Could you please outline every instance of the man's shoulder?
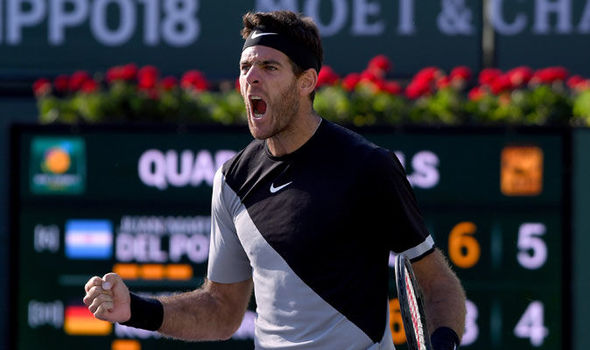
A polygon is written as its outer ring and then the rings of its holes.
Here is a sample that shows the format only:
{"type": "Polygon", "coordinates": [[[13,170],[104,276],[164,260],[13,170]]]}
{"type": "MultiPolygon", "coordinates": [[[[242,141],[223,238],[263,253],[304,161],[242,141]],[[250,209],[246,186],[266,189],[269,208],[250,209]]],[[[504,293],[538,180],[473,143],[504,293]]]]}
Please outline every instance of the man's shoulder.
{"type": "Polygon", "coordinates": [[[404,176],[404,169],[393,151],[376,144],[357,132],[339,125],[331,123],[331,127],[335,136],[332,138],[334,147],[330,153],[333,154],[336,162],[343,162],[348,166],[350,170],[357,169],[366,176],[373,176],[376,174],[396,174],[400,176],[404,176]]]}
{"type": "Polygon", "coordinates": [[[378,146],[359,133],[351,129],[333,122],[327,122],[326,127],[328,136],[326,141],[333,143],[334,146],[349,148],[352,150],[365,151],[371,151],[380,147],[378,146]]]}
{"type": "Polygon", "coordinates": [[[328,127],[330,136],[326,139],[339,153],[348,158],[353,158],[365,162],[369,160],[379,162],[390,158],[392,153],[391,151],[374,143],[358,132],[335,123],[329,123],[328,127]]]}

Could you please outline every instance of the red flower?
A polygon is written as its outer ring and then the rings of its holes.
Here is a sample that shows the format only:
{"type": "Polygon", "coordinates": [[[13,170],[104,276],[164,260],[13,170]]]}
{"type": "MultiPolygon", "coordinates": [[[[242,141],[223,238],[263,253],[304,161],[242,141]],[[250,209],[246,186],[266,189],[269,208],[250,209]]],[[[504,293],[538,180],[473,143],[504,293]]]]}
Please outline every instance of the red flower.
{"type": "Polygon", "coordinates": [[[471,78],[472,74],[470,68],[466,66],[460,66],[453,68],[449,75],[451,81],[458,80],[469,81],[471,78]]]}
{"type": "Polygon", "coordinates": [[[75,71],[70,78],[69,83],[69,90],[72,91],[79,91],[82,87],[83,85],[86,81],[91,79],[90,74],[85,71],[75,71]]]}
{"type": "Polygon", "coordinates": [[[508,74],[502,74],[495,79],[491,82],[490,87],[493,93],[497,95],[509,90],[513,88],[513,87],[512,83],[508,74]]]}
{"type": "Polygon", "coordinates": [[[384,79],[377,77],[368,74],[364,79],[362,73],[359,83],[367,86],[373,93],[377,93],[382,92],[390,94],[397,94],[401,92],[401,88],[396,82],[392,81],[387,81],[384,79]]]}
{"type": "Polygon", "coordinates": [[[481,71],[479,75],[479,83],[482,85],[486,85],[490,86],[492,82],[502,75],[502,71],[498,69],[494,68],[486,68],[481,71]]]}
{"type": "MultiPolygon", "coordinates": [[[[448,76],[443,76],[436,80],[436,87],[439,89],[443,89],[449,87],[452,81],[452,78],[448,76]]],[[[461,78],[456,78],[459,79],[463,79],[461,78]]]]}
{"type": "Polygon", "coordinates": [[[35,95],[37,97],[46,95],[50,93],[51,89],[51,83],[49,80],[44,78],[41,78],[36,80],[33,84],[33,91],[35,95]]]}
{"type": "Polygon", "coordinates": [[[119,66],[116,66],[109,68],[106,73],[105,78],[108,83],[111,83],[118,80],[122,80],[121,75],[121,68],[123,68],[119,66]]]}
{"type": "Polygon", "coordinates": [[[481,88],[483,87],[478,86],[473,88],[468,92],[468,96],[469,100],[476,101],[477,101],[484,97],[485,93],[484,89],[481,88]]]}
{"type": "Polygon", "coordinates": [[[364,70],[360,75],[360,81],[358,82],[362,82],[367,83],[367,82],[374,83],[381,79],[382,78],[378,76],[371,71],[367,70],[364,70]]]}
{"type": "Polygon", "coordinates": [[[124,65],[120,69],[120,76],[122,80],[126,81],[130,81],[135,80],[138,74],[138,69],[136,65],[132,63],[124,65]]]}
{"type": "Polygon", "coordinates": [[[333,85],[339,80],[339,76],[333,71],[331,67],[327,66],[323,66],[320,71],[318,75],[318,80],[317,87],[328,85],[328,86],[333,85]]]}
{"type": "Polygon", "coordinates": [[[533,75],[532,69],[526,66],[521,66],[513,69],[507,72],[512,85],[515,87],[520,87],[524,85],[528,84],[533,75]]]}
{"type": "Polygon", "coordinates": [[[182,78],[180,84],[182,88],[187,89],[193,89],[197,91],[203,91],[208,89],[209,84],[204,75],[200,71],[194,70],[190,70],[184,74],[182,78]]]}
{"type": "Polygon", "coordinates": [[[568,87],[573,89],[579,84],[583,82],[585,80],[579,75],[574,75],[567,80],[567,85],[568,87]]]}
{"type": "Polygon", "coordinates": [[[569,74],[568,70],[563,67],[552,67],[551,71],[555,80],[565,81],[569,75],[569,74]]]}
{"type": "Polygon", "coordinates": [[[392,68],[392,64],[388,57],[382,54],[381,54],[374,57],[370,60],[368,64],[368,68],[375,68],[384,71],[388,71],[392,68]]]}
{"type": "Polygon", "coordinates": [[[376,76],[383,78],[391,70],[393,66],[391,62],[386,56],[381,54],[374,57],[370,60],[367,66],[367,70],[376,76]]]}
{"type": "Polygon", "coordinates": [[[115,66],[107,70],[106,77],[106,82],[111,83],[117,81],[124,81],[128,82],[136,79],[138,72],[137,66],[134,64],[128,64],[123,66],[115,66]]]}
{"type": "Polygon", "coordinates": [[[155,89],[158,79],[159,72],[158,72],[157,68],[153,66],[148,65],[143,67],[139,70],[137,74],[138,84],[138,88],[141,90],[146,90],[155,89]]]}
{"type": "Polygon", "coordinates": [[[416,99],[423,96],[431,94],[431,88],[429,82],[425,79],[414,79],[406,88],[406,96],[410,99],[416,99]]]}
{"type": "Polygon", "coordinates": [[[84,92],[85,93],[92,93],[98,90],[98,83],[95,81],[91,79],[90,80],[86,80],[82,85],[80,89],[80,91],[84,92]]]}
{"type": "Polygon", "coordinates": [[[381,87],[380,85],[380,90],[387,93],[394,95],[397,95],[401,93],[402,89],[400,85],[397,82],[393,81],[383,81],[383,83],[381,87]]]}
{"type": "Polygon", "coordinates": [[[155,79],[148,78],[144,78],[144,79],[139,80],[138,85],[138,89],[143,90],[150,90],[155,88],[157,80],[155,79]]]}
{"type": "MultiPolygon", "coordinates": [[[[142,67],[142,68],[138,70],[137,75],[138,80],[142,79],[143,78],[152,78],[156,77],[160,74],[159,73],[158,69],[154,66],[150,65],[147,65],[142,67]]],[[[122,68],[125,70],[125,67],[122,68]]]]}
{"type": "Polygon", "coordinates": [[[569,73],[565,68],[561,67],[549,67],[540,69],[535,72],[532,78],[533,82],[538,83],[550,84],[556,81],[565,81],[569,73]]]}
{"type": "Polygon", "coordinates": [[[578,75],[574,75],[567,80],[567,85],[570,89],[580,91],[584,91],[590,89],[590,79],[585,79],[582,77],[578,75]]]}
{"type": "Polygon", "coordinates": [[[360,74],[356,73],[351,73],[344,77],[342,81],[342,85],[345,90],[349,91],[353,91],[356,87],[360,81],[360,74]]]}
{"type": "Polygon", "coordinates": [[[167,76],[160,81],[160,85],[164,91],[169,91],[173,89],[178,85],[178,81],[175,77],[169,76],[167,76]]]}
{"type": "Polygon", "coordinates": [[[54,80],[54,86],[56,90],[57,91],[63,93],[68,91],[69,87],[69,77],[66,75],[58,75],[54,80]]]}
{"type": "Polygon", "coordinates": [[[427,67],[422,69],[413,77],[413,81],[420,81],[420,84],[428,84],[432,83],[438,78],[442,75],[442,71],[439,68],[435,67],[427,67]]]}

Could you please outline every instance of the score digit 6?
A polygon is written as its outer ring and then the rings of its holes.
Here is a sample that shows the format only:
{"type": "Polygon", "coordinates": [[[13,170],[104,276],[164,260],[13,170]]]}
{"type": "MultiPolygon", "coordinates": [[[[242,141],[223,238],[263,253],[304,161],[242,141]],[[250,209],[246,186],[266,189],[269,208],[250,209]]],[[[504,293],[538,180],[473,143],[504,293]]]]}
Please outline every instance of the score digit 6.
{"type": "Polygon", "coordinates": [[[479,261],[481,253],[480,245],[476,238],[473,236],[477,229],[476,225],[472,222],[461,222],[454,226],[449,235],[448,250],[451,261],[457,266],[463,268],[469,268],[474,266],[479,261]]]}
{"type": "Polygon", "coordinates": [[[394,298],[389,301],[389,321],[393,339],[394,344],[397,345],[404,344],[406,341],[406,336],[402,318],[401,313],[400,304],[398,298],[394,298]]]}

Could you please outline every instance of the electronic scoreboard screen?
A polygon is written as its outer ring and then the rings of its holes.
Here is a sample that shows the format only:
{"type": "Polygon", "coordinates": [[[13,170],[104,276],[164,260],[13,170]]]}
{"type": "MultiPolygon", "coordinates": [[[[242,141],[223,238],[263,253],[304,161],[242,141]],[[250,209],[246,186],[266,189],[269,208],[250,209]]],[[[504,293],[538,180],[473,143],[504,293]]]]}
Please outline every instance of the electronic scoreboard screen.
{"type": "MultiPolygon", "coordinates": [[[[253,300],[240,328],[229,341],[190,343],[164,338],[153,332],[139,330],[94,319],[82,302],[84,285],[89,277],[115,271],[123,277],[131,290],[151,296],[197,289],[206,274],[209,242],[211,186],[216,169],[252,140],[246,128],[107,127],[23,126],[12,127],[11,239],[12,243],[11,314],[13,349],[106,349],[119,350],[184,349],[252,349],[256,311],[253,300]]],[[[436,129],[364,129],[359,131],[374,142],[394,151],[404,166],[434,240],[460,278],[467,292],[467,317],[462,349],[563,349],[568,340],[567,270],[567,206],[564,199],[564,136],[560,130],[536,129],[436,129]]],[[[405,339],[393,278],[393,255],[391,256],[390,323],[397,349],[405,349],[405,339]]]]}

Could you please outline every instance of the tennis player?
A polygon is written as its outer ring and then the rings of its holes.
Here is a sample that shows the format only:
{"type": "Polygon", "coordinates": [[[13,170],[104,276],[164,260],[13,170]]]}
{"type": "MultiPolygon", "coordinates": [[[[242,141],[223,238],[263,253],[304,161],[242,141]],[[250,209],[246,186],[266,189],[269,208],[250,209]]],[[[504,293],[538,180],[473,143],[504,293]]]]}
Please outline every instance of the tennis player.
{"type": "Polygon", "coordinates": [[[434,330],[431,338],[435,350],[455,349],[458,345],[464,328],[465,298],[461,285],[427,231],[402,167],[392,153],[369,142],[359,135],[321,118],[313,109],[314,92],[323,58],[323,51],[317,28],[311,19],[288,11],[248,13],[244,16],[242,34],[245,40],[240,59],[240,87],[247,111],[249,130],[255,139],[217,172],[213,187],[211,236],[207,279],[202,287],[193,291],[155,299],[141,297],[130,292],[119,276],[113,273],[91,278],[86,285],[84,302],[97,318],[149,330],[156,330],[165,335],[186,340],[217,340],[230,338],[240,325],[254,288],[257,307],[255,349],[394,349],[388,319],[388,260],[390,251],[404,254],[412,260],[415,273],[424,293],[429,329],[434,330]]]}

